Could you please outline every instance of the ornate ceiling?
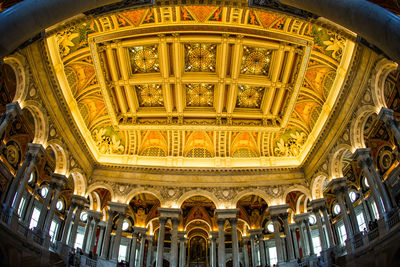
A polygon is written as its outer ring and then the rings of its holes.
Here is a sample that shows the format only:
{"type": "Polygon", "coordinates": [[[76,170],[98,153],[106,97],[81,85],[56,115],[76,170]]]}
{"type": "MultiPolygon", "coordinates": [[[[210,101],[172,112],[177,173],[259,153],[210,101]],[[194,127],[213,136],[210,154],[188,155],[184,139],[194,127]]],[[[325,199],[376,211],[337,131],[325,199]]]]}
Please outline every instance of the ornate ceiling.
{"type": "Polygon", "coordinates": [[[160,166],[251,167],[301,166],[330,115],[347,73],[355,44],[339,34],[308,22],[281,14],[249,9],[209,6],[147,8],[121,12],[96,18],[58,31],[47,39],[48,49],[62,93],[67,101],[73,118],[94,157],[99,163],[160,166]]]}

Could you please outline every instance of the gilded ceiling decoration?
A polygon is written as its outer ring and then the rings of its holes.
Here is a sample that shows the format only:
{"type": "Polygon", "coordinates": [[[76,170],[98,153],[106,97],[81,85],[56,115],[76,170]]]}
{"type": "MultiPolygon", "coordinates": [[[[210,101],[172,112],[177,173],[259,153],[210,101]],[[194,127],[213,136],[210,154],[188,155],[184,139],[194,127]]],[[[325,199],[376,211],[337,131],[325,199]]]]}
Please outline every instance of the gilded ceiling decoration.
{"type": "Polygon", "coordinates": [[[355,44],[339,34],[305,21],[282,14],[238,8],[207,6],[146,8],[105,15],[60,31],[47,39],[52,62],[63,66],[62,70],[57,72],[64,96],[75,101],[77,108],[70,111],[95,158],[101,163],[119,163],[123,164],[220,167],[239,166],[299,166],[307,155],[329,116],[334,102],[340,91],[355,44]],[[339,67],[343,74],[337,76],[339,67]]]}

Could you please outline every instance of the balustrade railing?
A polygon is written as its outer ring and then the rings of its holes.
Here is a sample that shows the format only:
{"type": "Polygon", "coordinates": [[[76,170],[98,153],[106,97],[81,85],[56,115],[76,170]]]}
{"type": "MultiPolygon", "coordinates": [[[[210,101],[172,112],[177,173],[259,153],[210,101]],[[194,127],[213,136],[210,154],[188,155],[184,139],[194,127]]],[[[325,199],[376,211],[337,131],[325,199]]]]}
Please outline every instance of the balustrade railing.
{"type": "Polygon", "coordinates": [[[379,236],[379,232],[378,228],[376,228],[368,232],[368,241],[371,242],[379,236]]]}
{"type": "Polygon", "coordinates": [[[388,223],[389,229],[391,229],[397,224],[400,222],[399,212],[397,211],[394,212],[394,213],[390,215],[388,219],[388,223]]]}

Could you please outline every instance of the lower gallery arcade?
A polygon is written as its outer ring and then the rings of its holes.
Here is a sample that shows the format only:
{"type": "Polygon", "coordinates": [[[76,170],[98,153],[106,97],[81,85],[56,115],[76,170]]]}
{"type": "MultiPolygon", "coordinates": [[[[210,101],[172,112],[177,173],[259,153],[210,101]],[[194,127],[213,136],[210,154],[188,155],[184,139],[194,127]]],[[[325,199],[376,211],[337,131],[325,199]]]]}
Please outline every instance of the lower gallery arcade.
{"type": "MultiPolygon", "coordinates": [[[[0,266],[91,266],[170,267],[345,266],[397,266],[400,253],[400,220],[399,216],[400,192],[400,127],[400,72],[395,56],[391,59],[378,49],[365,45],[356,33],[322,17],[281,3],[272,7],[262,1],[235,0],[222,3],[200,1],[158,1],[121,1],[125,4],[87,7],[79,16],[48,21],[41,37],[32,40],[2,58],[0,69],[0,254],[0,266]]],[[[9,13],[18,13],[30,0],[0,2],[0,22],[9,13]]],[[[368,7],[384,13],[389,11],[369,2],[368,7]]],[[[49,13],[33,8],[45,20],[49,13]]],[[[65,14],[71,14],[65,3],[65,14]]]]}

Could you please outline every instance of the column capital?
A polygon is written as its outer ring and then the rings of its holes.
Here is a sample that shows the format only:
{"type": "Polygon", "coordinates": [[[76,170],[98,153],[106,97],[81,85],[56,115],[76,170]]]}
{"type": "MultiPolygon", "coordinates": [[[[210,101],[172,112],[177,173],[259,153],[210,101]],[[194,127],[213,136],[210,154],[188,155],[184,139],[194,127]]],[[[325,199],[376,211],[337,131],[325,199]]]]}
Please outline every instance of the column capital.
{"type": "Polygon", "coordinates": [[[14,102],[6,104],[6,114],[9,114],[14,117],[18,116],[22,114],[22,110],[19,103],[17,102],[14,102]]]}
{"type": "Polygon", "coordinates": [[[248,231],[251,237],[252,236],[258,236],[262,235],[263,237],[263,229],[261,228],[257,228],[259,229],[249,229],[248,231]]]}
{"type": "Polygon", "coordinates": [[[228,219],[232,227],[234,224],[236,227],[238,220],[238,218],[234,217],[236,218],[230,218],[228,219]]]}
{"type": "Polygon", "coordinates": [[[325,198],[318,198],[320,199],[315,199],[311,201],[310,202],[310,206],[312,207],[313,211],[314,212],[318,212],[320,210],[322,211],[323,208],[326,208],[326,202],[325,198]]]}
{"type": "Polygon", "coordinates": [[[294,217],[294,219],[297,224],[302,224],[300,223],[304,222],[308,221],[308,219],[310,215],[309,213],[299,213],[301,214],[296,214],[294,217]]]}
{"type": "Polygon", "coordinates": [[[236,218],[239,211],[238,209],[216,209],[215,212],[215,216],[216,214],[217,218],[223,219],[227,219],[236,218]]]}
{"type": "Polygon", "coordinates": [[[335,195],[337,195],[341,192],[345,192],[348,190],[347,187],[346,180],[348,180],[344,177],[339,177],[341,178],[336,178],[330,181],[328,185],[333,191],[335,195]]]}
{"type": "Polygon", "coordinates": [[[79,195],[73,195],[71,198],[71,204],[75,204],[74,205],[79,207],[83,207],[90,202],[84,197],[79,195]]]}
{"type": "Polygon", "coordinates": [[[66,176],[61,174],[53,173],[52,176],[51,184],[53,185],[56,190],[62,190],[68,182],[68,180],[66,176]]]}
{"type": "Polygon", "coordinates": [[[180,241],[184,241],[186,238],[186,236],[187,232],[185,231],[179,231],[177,232],[178,238],[180,241]]]}
{"type": "Polygon", "coordinates": [[[44,156],[46,152],[45,153],[45,149],[42,144],[30,143],[28,143],[28,153],[32,158],[32,160],[38,161],[40,157],[44,156]]]}
{"type": "Polygon", "coordinates": [[[212,240],[216,240],[218,236],[218,232],[216,231],[212,231],[209,233],[212,240]]]}
{"type": "Polygon", "coordinates": [[[161,224],[165,225],[168,219],[167,217],[160,216],[159,219],[160,226],[161,224]]]}
{"type": "Polygon", "coordinates": [[[91,210],[89,210],[87,211],[88,217],[91,217],[96,220],[100,220],[100,219],[103,215],[103,213],[97,211],[91,210]]]}
{"type": "Polygon", "coordinates": [[[273,217],[280,216],[288,213],[289,205],[285,204],[280,205],[270,206],[269,205],[268,210],[272,218],[273,217]]]}
{"type": "Polygon", "coordinates": [[[394,118],[394,111],[391,109],[387,109],[389,108],[382,107],[378,114],[377,119],[385,123],[386,124],[393,122],[394,118]]]}
{"type": "Polygon", "coordinates": [[[145,237],[147,241],[152,242],[153,242],[154,236],[155,235],[148,234],[150,235],[146,235],[146,237],[145,237]]]}
{"type": "Polygon", "coordinates": [[[361,165],[365,164],[368,166],[370,166],[372,164],[372,160],[370,150],[370,148],[358,148],[354,153],[354,159],[356,159],[359,166],[363,166],[361,165]]]}
{"type": "Polygon", "coordinates": [[[147,228],[143,227],[139,227],[133,226],[135,227],[132,227],[134,231],[134,233],[141,234],[145,233],[149,230],[147,228]]]}
{"type": "Polygon", "coordinates": [[[160,217],[173,218],[178,218],[179,220],[179,217],[182,211],[180,210],[182,209],[170,208],[165,208],[159,207],[158,210],[159,214],[160,212],[160,217]]]}
{"type": "Polygon", "coordinates": [[[110,210],[111,210],[120,214],[125,214],[127,212],[128,206],[129,205],[121,203],[115,202],[110,202],[110,201],[106,204],[109,206],[110,210]]]}

